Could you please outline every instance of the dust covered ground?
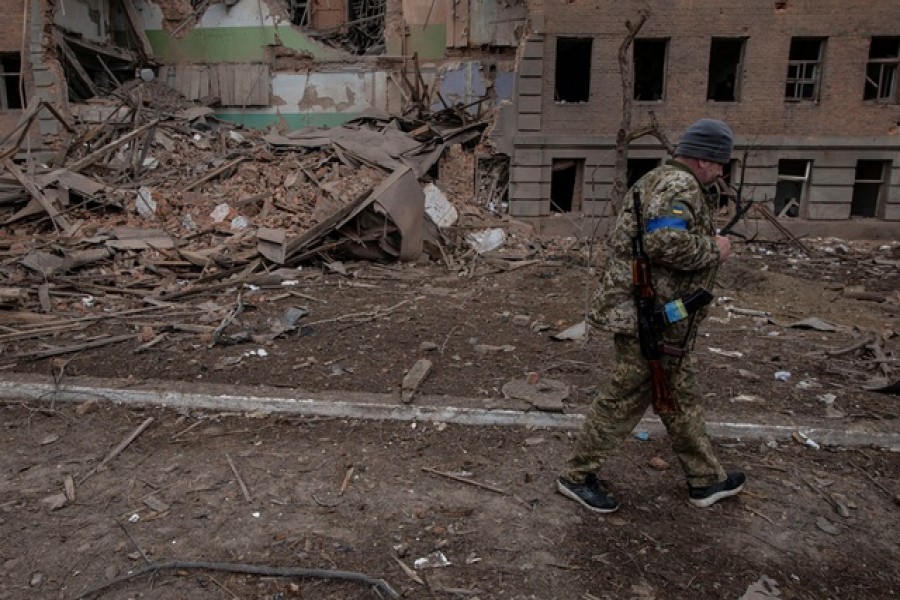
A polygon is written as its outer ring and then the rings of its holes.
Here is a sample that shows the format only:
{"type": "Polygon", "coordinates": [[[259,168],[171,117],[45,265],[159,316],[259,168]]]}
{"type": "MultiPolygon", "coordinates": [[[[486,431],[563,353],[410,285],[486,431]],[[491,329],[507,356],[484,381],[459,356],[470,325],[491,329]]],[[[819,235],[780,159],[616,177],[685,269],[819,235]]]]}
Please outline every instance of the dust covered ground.
{"type": "MultiPolygon", "coordinates": [[[[739,598],[751,588],[765,590],[753,598],[891,598],[900,592],[897,543],[900,453],[870,447],[812,449],[792,439],[716,440],[722,462],[747,471],[750,483],[740,497],[702,511],[687,505],[683,479],[665,437],[629,439],[604,474],[624,504],[614,516],[596,517],[553,492],[553,480],[572,444],[572,432],[549,429],[227,414],[121,405],[107,401],[75,405],[47,399],[42,402],[4,402],[0,462],[0,598],[75,598],[149,564],[206,562],[346,571],[385,581],[382,587],[315,577],[285,578],[182,567],[126,579],[88,598],[375,598],[396,595],[406,598],[739,598]],[[104,459],[152,416],[145,429],[104,464],[104,459]],[[672,465],[661,470],[648,466],[655,456],[672,465]]],[[[582,413],[610,365],[609,340],[595,333],[588,341],[558,341],[551,336],[582,320],[587,294],[595,281],[585,244],[574,238],[534,245],[528,261],[473,259],[458,271],[434,262],[411,265],[343,264],[339,270],[307,266],[293,274],[295,283],[231,287],[155,309],[76,294],[63,310],[67,326],[40,336],[1,335],[4,374],[38,374],[62,383],[87,377],[112,378],[188,390],[197,383],[277,387],[287,396],[361,394],[399,403],[403,375],[421,358],[433,364],[412,403],[582,413]],[[555,405],[502,391],[531,373],[564,386],[566,396],[555,405]],[[65,353],[51,351],[107,336],[123,336],[122,342],[65,353]],[[304,315],[287,331],[276,326],[291,307],[304,315]]],[[[898,244],[817,239],[812,257],[783,244],[747,244],[719,275],[716,303],[697,343],[697,367],[711,420],[823,426],[838,430],[897,432],[897,395],[871,390],[896,380],[898,244]]]]}

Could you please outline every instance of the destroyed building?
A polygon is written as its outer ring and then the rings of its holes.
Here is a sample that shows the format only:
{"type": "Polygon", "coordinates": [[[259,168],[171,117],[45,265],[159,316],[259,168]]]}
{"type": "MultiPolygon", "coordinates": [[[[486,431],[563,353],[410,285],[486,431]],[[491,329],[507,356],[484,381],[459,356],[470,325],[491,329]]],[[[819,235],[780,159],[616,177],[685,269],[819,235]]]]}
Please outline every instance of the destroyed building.
{"type": "MultiPolygon", "coordinates": [[[[515,53],[525,25],[525,6],[521,0],[492,0],[467,3],[360,0],[338,3],[321,0],[201,0],[73,0],[69,2],[10,0],[10,19],[5,23],[0,48],[4,88],[0,132],[15,123],[18,111],[36,96],[65,110],[111,91],[121,83],[137,76],[155,78],[180,91],[187,99],[214,106],[217,117],[254,127],[278,124],[284,129],[339,124],[373,108],[396,115],[412,101],[428,109],[460,105],[474,115],[513,95],[515,53]]],[[[56,127],[45,114],[43,135],[52,134],[56,127]]]]}
{"type": "MultiPolygon", "coordinates": [[[[445,110],[493,120],[485,150],[477,156],[474,189],[483,205],[528,221],[565,214],[607,217],[621,165],[617,168],[616,136],[626,122],[629,135],[651,125],[672,138],[694,119],[705,116],[728,120],[738,136],[731,180],[783,219],[797,218],[822,223],[858,218],[881,223],[900,220],[900,93],[897,82],[900,59],[900,17],[894,0],[860,3],[851,10],[836,0],[751,1],[736,5],[715,0],[685,3],[655,0],[527,3],[523,0],[350,0],[338,3],[321,0],[7,0],[8,17],[0,27],[0,139],[20,142],[5,145],[40,161],[57,151],[67,118],[97,123],[109,120],[111,107],[92,102],[132,80],[150,80],[172,87],[190,101],[211,107],[216,118],[243,126],[289,131],[311,126],[334,126],[376,111],[393,115],[445,110]],[[29,107],[35,109],[37,126],[14,131],[29,107]],[[39,99],[48,110],[34,108],[39,99]]],[[[667,157],[667,148],[652,136],[631,139],[625,166],[629,183],[667,157]]]]}
{"type": "MultiPolygon", "coordinates": [[[[776,215],[820,222],[861,218],[882,222],[900,221],[900,88],[897,83],[900,60],[900,11],[895,0],[847,3],[834,0],[671,1],[663,0],[577,2],[546,0],[541,11],[531,14],[531,31],[523,43],[514,112],[503,124],[504,138],[498,146],[511,156],[509,212],[516,217],[544,217],[560,213],[612,214],[607,201],[614,183],[616,134],[623,125],[623,106],[629,105],[632,132],[650,124],[652,114],[663,131],[674,137],[697,118],[710,117],[729,121],[736,133],[736,159],[746,150],[745,189],[757,200],[767,200],[776,215]]],[[[633,140],[627,161],[629,182],[667,158],[666,150],[652,136],[633,140]]],[[[732,164],[732,180],[737,180],[738,169],[732,164]]]]}

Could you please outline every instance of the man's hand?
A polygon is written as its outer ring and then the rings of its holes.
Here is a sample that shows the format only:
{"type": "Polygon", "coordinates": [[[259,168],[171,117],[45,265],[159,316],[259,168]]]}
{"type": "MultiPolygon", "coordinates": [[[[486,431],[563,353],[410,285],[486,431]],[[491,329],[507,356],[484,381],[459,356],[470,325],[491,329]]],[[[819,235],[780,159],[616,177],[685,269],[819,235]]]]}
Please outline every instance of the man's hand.
{"type": "Polygon", "coordinates": [[[731,245],[730,241],[728,237],[722,236],[716,236],[715,239],[719,252],[719,262],[722,263],[726,262],[730,258],[731,250],[731,245]]]}

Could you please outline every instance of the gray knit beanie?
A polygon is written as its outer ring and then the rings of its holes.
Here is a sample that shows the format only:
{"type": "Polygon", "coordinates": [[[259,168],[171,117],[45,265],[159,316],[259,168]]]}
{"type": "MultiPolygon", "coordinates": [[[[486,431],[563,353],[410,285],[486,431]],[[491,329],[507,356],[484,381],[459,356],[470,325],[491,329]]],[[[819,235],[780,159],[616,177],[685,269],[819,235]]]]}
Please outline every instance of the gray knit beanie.
{"type": "Polygon", "coordinates": [[[680,139],[675,151],[675,155],[712,161],[723,165],[729,162],[733,148],[733,133],[727,124],[718,120],[705,118],[697,121],[687,128],[680,139]]]}

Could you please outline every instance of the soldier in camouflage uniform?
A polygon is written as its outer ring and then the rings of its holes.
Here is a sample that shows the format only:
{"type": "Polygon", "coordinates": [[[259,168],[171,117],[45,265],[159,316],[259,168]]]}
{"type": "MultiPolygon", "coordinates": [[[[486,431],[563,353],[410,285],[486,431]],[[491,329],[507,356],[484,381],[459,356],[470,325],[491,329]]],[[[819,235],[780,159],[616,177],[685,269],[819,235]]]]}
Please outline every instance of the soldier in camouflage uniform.
{"type": "MultiPolygon", "coordinates": [[[[614,334],[615,366],[610,378],[603,386],[589,408],[583,429],[556,487],[560,493],[597,512],[613,512],[619,507],[616,498],[597,480],[596,471],[640,421],[651,401],[651,374],[646,360],[641,353],[633,288],[631,242],[636,225],[631,201],[636,188],[643,200],[644,248],[651,262],[652,284],[662,304],[700,288],[711,289],[719,265],[731,255],[728,238],[717,236],[713,220],[716,200],[706,187],[722,174],[724,165],[729,162],[733,146],[733,134],[725,122],[701,118],[683,133],[673,159],[642,177],[628,193],[611,235],[608,257],[588,319],[591,325],[614,334]]],[[[726,473],[716,459],[707,433],[690,355],[679,358],[664,356],[664,366],[678,409],[675,413],[660,415],[687,479],[690,503],[703,507],[741,491],[745,479],[743,473],[726,473]]],[[[665,343],[692,350],[698,324],[707,315],[705,306],[686,318],[668,325],[663,335],[665,343]]]]}

